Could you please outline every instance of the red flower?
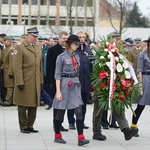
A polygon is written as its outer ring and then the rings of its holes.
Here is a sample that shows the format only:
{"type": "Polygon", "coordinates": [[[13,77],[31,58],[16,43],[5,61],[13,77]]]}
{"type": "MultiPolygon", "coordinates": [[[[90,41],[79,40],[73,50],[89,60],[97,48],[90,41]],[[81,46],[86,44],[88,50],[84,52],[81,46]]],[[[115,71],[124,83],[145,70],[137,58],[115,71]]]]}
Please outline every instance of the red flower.
{"type": "Polygon", "coordinates": [[[108,78],[107,83],[110,84],[110,79],[109,80],[108,78]]]}
{"type": "Polygon", "coordinates": [[[126,80],[122,77],[120,77],[120,81],[124,87],[125,86],[127,88],[131,86],[131,82],[126,80]]]}
{"type": "Polygon", "coordinates": [[[105,87],[105,83],[101,82],[100,85],[101,88],[104,88],[105,87]]]}
{"type": "Polygon", "coordinates": [[[107,74],[108,73],[104,70],[103,70],[98,73],[98,77],[102,79],[106,78],[107,74]]]}
{"type": "Polygon", "coordinates": [[[123,101],[127,98],[123,95],[118,95],[118,98],[122,100],[123,101]]]}
{"type": "Polygon", "coordinates": [[[131,94],[129,93],[131,92],[127,91],[125,92],[126,96],[129,96],[131,94]]]}
{"type": "Polygon", "coordinates": [[[70,88],[73,84],[73,82],[71,81],[70,82],[69,80],[68,85],[70,88]]]}
{"type": "Polygon", "coordinates": [[[125,90],[126,88],[123,84],[121,88],[123,90],[125,90]]]}

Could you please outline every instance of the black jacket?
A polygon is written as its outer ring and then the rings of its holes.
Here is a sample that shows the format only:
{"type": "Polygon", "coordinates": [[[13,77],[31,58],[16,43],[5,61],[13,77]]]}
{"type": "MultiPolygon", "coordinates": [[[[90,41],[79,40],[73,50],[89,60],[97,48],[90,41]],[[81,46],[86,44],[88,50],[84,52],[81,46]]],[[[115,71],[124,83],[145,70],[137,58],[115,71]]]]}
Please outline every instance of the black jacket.
{"type": "Polygon", "coordinates": [[[89,55],[92,55],[92,53],[88,47],[84,44],[83,45],[83,50],[81,50],[81,46],[78,47],[76,51],[76,52],[79,56],[80,60],[79,75],[79,79],[81,84],[81,92],[90,92],[90,84],[91,86],[90,77],[92,69],[92,64],[90,58],[89,60],[89,55]],[[88,56],[85,55],[88,54],[88,56]]]}
{"type": "Polygon", "coordinates": [[[50,89],[51,91],[50,92],[52,97],[56,96],[55,95],[56,89],[55,77],[54,79],[55,72],[55,68],[56,64],[55,65],[57,57],[57,56],[63,52],[64,51],[61,45],[59,43],[54,46],[49,48],[48,51],[47,55],[46,70],[46,83],[54,86],[50,89]]]}

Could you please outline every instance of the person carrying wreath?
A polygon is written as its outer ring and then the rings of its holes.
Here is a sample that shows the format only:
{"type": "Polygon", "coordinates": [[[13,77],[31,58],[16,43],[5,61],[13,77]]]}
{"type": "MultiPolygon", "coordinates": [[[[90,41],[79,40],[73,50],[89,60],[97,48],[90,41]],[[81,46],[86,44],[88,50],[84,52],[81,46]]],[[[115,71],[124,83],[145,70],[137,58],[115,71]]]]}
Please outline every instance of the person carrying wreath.
{"type": "Polygon", "coordinates": [[[55,137],[54,142],[61,143],[65,144],[66,142],[62,137],[61,133],[60,132],[61,125],[65,112],[66,109],[74,109],[74,111],[76,115],[76,123],[78,135],[78,145],[81,146],[85,144],[87,144],[91,141],[85,139],[83,132],[83,123],[82,108],[83,102],[81,96],[81,87],[78,76],[79,74],[79,59],[78,55],[74,52],[77,48],[79,45],[80,39],[79,41],[78,36],[71,34],[68,38],[66,42],[66,50],[61,54],[57,57],[56,64],[55,74],[56,84],[56,94],[53,103],[53,108],[57,109],[57,112],[54,124],[55,128],[55,137]]]}

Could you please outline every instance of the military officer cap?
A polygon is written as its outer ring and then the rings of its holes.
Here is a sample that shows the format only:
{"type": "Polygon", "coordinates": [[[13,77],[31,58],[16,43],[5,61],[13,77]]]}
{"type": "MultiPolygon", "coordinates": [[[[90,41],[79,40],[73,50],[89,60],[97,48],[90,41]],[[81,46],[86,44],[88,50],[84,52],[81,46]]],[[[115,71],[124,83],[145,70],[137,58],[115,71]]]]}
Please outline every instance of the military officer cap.
{"type": "Polygon", "coordinates": [[[77,35],[73,34],[71,34],[66,41],[67,42],[72,42],[79,43],[80,41],[77,35]]]}
{"type": "Polygon", "coordinates": [[[137,43],[142,41],[142,39],[138,37],[134,39],[135,43],[136,41],[137,43]]]}
{"type": "Polygon", "coordinates": [[[33,35],[34,36],[38,37],[39,36],[39,32],[37,28],[38,27],[33,27],[28,29],[27,28],[27,33],[29,33],[33,35]]]}
{"type": "Polygon", "coordinates": [[[111,32],[111,33],[107,35],[107,37],[108,39],[114,37],[120,37],[120,35],[116,32],[111,32]]]}
{"type": "Polygon", "coordinates": [[[13,43],[17,43],[16,42],[15,38],[11,38],[11,42],[13,43]]]}
{"type": "Polygon", "coordinates": [[[135,43],[134,42],[132,38],[129,38],[125,39],[125,42],[129,42],[131,44],[135,43]]]}
{"type": "Polygon", "coordinates": [[[5,36],[4,38],[4,42],[6,40],[10,40],[12,39],[8,36],[5,36]]]}
{"type": "Polygon", "coordinates": [[[4,38],[6,35],[7,34],[1,33],[0,36],[2,38],[4,38]]]}

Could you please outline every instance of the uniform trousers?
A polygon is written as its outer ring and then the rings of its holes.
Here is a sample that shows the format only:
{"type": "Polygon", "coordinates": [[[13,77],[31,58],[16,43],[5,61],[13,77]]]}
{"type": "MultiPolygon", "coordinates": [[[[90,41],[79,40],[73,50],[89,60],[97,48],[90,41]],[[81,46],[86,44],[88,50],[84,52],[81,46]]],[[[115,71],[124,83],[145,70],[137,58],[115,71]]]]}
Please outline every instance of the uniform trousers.
{"type": "Polygon", "coordinates": [[[6,95],[5,104],[8,104],[9,105],[13,103],[13,87],[7,87],[7,91],[6,95]]]}
{"type": "Polygon", "coordinates": [[[35,121],[36,117],[36,115],[37,107],[30,107],[22,106],[18,106],[18,116],[20,128],[21,129],[29,128],[33,128],[33,125],[35,121]]]}

